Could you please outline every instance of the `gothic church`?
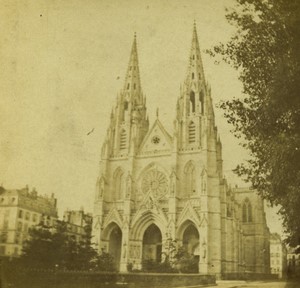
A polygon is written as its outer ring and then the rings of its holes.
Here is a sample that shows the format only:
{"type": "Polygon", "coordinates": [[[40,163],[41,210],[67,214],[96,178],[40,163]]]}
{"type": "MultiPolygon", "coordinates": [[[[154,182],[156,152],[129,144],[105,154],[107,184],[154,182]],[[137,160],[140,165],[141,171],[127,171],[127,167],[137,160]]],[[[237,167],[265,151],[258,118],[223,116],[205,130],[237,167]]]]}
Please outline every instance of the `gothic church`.
{"type": "Polygon", "coordinates": [[[150,127],[147,115],[146,100],[141,87],[136,38],[134,39],[124,86],[117,98],[117,103],[110,116],[110,124],[101,151],[100,171],[97,186],[94,207],[93,232],[95,242],[99,251],[106,251],[113,255],[120,271],[126,271],[129,263],[139,270],[144,259],[150,259],[161,262],[163,253],[167,251],[170,240],[176,240],[177,246],[183,246],[199,260],[199,274],[215,274],[219,277],[224,274],[249,272],[256,273],[269,273],[269,230],[266,224],[263,202],[252,189],[232,189],[227,185],[222,169],[222,147],[215,123],[210,86],[205,79],[196,29],[194,25],[188,70],[180,92],[177,104],[173,132],[169,133],[157,117],[150,127]]]}

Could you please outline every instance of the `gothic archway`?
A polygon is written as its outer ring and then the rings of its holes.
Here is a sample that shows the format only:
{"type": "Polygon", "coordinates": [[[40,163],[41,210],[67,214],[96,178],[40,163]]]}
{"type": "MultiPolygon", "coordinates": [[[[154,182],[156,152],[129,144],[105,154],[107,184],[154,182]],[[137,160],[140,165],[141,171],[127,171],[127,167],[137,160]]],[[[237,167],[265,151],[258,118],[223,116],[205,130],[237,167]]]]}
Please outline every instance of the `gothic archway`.
{"type": "Polygon", "coordinates": [[[182,241],[184,249],[191,255],[199,255],[199,233],[196,227],[191,223],[186,227],[186,228],[183,233],[182,241]]]}
{"type": "Polygon", "coordinates": [[[115,267],[118,271],[120,267],[121,254],[122,240],[122,232],[118,225],[114,223],[113,223],[111,228],[110,226],[110,232],[108,236],[108,252],[114,259],[115,267]]]}
{"type": "Polygon", "coordinates": [[[119,166],[115,171],[113,177],[114,181],[113,186],[114,184],[113,199],[114,201],[118,200],[123,199],[124,193],[125,181],[125,177],[124,172],[119,166]]]}
{"type": "Polygon", "coordinates": [[[162,235],[160,230],[155,224],[151,224],[145,231],[143,237],[143,252],[142,254],[143,260],[151,260],[157,262],[161,262],[162,246],[162,235]]]}
{"type": "Polygon", "coordinates": [[[191,161],[189,161],[185,166],[184,170],[185,176],[185,189],[184,196],[187,197],[193,195],[196,191],[196,169],[194,163],[191,161]]]}

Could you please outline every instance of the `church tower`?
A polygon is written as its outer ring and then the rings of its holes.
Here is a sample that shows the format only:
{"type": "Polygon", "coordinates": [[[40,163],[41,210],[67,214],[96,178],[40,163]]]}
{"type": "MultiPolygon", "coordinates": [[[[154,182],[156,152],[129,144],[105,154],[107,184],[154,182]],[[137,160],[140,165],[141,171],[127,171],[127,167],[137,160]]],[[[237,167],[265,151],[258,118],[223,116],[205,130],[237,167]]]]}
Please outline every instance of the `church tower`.
{"type": "MultiPolygon", "coordinates": [[[[199,43],[195,24],[194,23],[191,47],[188,63],[188,67],[185,80],[181,86],[180,93],[177,103],[177,110],[175,124],[175,135],[174,140],[177,146],[177,174],[181,180],[178,184],[177,196],[179,200],[176,207],[180,207],[182,202],[187,201],[190,205],[190,210],[194,215],[198,215],[198,230],[200,237],[199,253],[200,255],[199,263],[200,271],[220,273],[221,267],[221,240],[222,198],[224,198],[221,146],[215,123],[210,87],[205,78],[199,43]]],[[[180,222],[176,225],[180,226],[180,222]]]]}
{"type": "MultiPolygon", "coordinates": [[[[196,28],[194,24],[187,72],[179,93],[176,108],[176,116],[172,133],[168,133],[158,115],[150,128],[146,108],[146,100],[141,87],[136,37],[134,37],[124,85],[117,97],[117,102],[111,113],[109,128],[102,147],[99,173],[94,204],[93,227],[94,240],[99,251],[106,251],[114,257],[117,270],[126,271],[130,265],[135,269],[141,269],[146,261],[150,260],[158,263],[162,261],[162,255],[170,255],[170,245],[175,243],[179,247],[184,247],[188,253],[194,257],[197,271],[203,274],[212,273],[220,277],[222,273],[231,273],[243,270],[243,238],[239,213],[239,204],[223,178],[222,155],[222,147],[216,127],[210,87],[205,78],[196,28]]],[[[247,222],[244,227],[251,227],[247,222]]],[[[252,237],[249,229],[248,237],[252,237]]],[[[257,239],[261,236],[257,231],[257,239]]]]}
{"type": "Polygon", "coordinates": [[[136,36],[135,34],[132,46],[131,53],[126,75],[123,89],[120,92],[117,97],[117,103],[111,114],[111,120],[106,139],[102,149],[102,157],[126,157],[130,154],[135,154],[140,144],[148,130],[149,126],[149,122],[146,118],[146,100],[143,94],[141,86],[139,67],[136,36]]]}
{"type": "Polygon", "coordinates": [[[146,103],[146,99],[141,88],[136,35],[134,36],[128,67],[123,88],[117,96],[117,102],[111,113],[109,126],[105,140],[102,147],[100,166],[100,171],[96,187],[96,194],[94,208],[94,225],[93,232],[95,236],[95,240],[99,250],[105,249],[114,256],[118,269],[125,272],[127,263],[127,253],[126,251],[129,239],[129,226],[130,214],[133,208],[133,183],[135,159],[140,145],[148,131],[149,127],[149,122],[147,118],[146,103]],[[114,242],[114,245],[109,245],[110,241],[114,242]],[[121,250],[126,249],[122,253],[121,258],[121,250]],[[103,227],[106,227],[103,232],[103,227]]]}

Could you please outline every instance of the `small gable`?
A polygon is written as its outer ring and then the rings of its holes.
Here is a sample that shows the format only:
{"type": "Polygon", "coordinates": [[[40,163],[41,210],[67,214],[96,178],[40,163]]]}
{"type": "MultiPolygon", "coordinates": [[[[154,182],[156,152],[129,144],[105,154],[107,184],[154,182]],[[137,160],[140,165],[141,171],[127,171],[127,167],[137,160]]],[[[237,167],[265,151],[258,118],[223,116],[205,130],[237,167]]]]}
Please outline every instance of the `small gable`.
{"type": "Polygon", "coordinates": [[[139,154],[150,154],[160,152],[164,152],[166,153],[171,152],[172,146],[172,138],[165,129],[159,120],[157,119],[148,133],[145,138],[141,145],[139,154]]]}

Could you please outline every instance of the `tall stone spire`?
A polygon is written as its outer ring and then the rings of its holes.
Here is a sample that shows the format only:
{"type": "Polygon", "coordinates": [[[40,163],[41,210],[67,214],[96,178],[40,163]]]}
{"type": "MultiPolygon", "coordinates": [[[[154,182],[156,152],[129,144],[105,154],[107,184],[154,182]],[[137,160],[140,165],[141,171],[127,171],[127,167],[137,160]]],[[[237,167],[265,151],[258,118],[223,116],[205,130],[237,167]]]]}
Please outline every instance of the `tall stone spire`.
{"type": "Polygon", "coordinates": [[[140,76],[139,69],[138,55],[137,48],[136,34],[134,34],[134,38],[132,46],[130,58],[125,79],[124,87],[123,92],[128,93],[134,94],[139,98],[140,98],[141,90],[140,76]]]}
{"type": "Polygon", "coordinates": [[[147,120],[146,101],[141,88],[138,57],[136,35],[135,33],[131,51],[130,58],[125,78],[124,86],[121,90],[117,98],[117,105],[115,106],[111,115],[111,121],[107,139],[109,144],[107,147],[108,154],[114,157],[126,157],[130,153],[135,153],[149,128],[149,123],[147,120]]]}
{"type": "Polygon", "coordinates": [[[178,137],[178,148],[185,150],[193,150],[202,149],[206,144],[205,135],[208,135],[207,132],[213,130],[214,124],[212,104],[210,96],[210,89],[205,81],[204,72],[199,43],[196,28],[196,24],[194,23],[188,66],[186,77],[181,89],[177,105],[177,113],[178,129],[177,133],[178,137]],[[207,119],[211,119],[211,121],[207,121],[207,119]]]}
{"type": "Polygon", "coordinates": [[[204,84],[205,82],[203,66],[198,38],[197,34],[196,25],[194,22],[192,41],[189,59],[189,63],[188,68],[186,80],[187,84],[191,82],[197,83],[201,85],[202,83],[204,84]]]}

